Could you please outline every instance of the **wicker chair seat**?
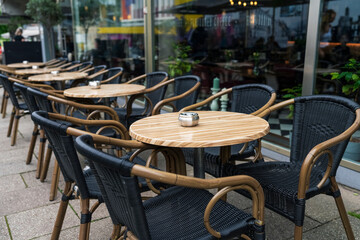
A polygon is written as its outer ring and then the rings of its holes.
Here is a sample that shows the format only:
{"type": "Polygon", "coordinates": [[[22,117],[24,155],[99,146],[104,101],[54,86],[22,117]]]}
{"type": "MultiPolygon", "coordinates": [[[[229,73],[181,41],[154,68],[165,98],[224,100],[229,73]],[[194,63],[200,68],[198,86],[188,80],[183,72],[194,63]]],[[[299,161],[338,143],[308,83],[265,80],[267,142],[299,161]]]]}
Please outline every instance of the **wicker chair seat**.
{"type": "MultiPolygon", "coordinates": [[[[150,230],[151,239],[216,239],[205,229],[203,221],[204,213],[207,204],[214,195],[205,190],[180,187],[173,187],[163,191],[158,197],[144,201],[144,207],[150,230]]],[[[210,216],[210,224],[215,230],[219,231],[224,239],[238,236],[242,233],[250,231],[248,223],[254,220],[251,214],[246,213],[223,201],[220,201],[216,203],[210,216]]]]}
{"type": "Polygon", "coordinates": [[[113,109],[115,110],[119,118],[120,122],[124,124],[126,128],[129,128],[131,124],[140,119],[144,118],[144,109],[142,108],[132,108],[132,112],[130,116],[127,119],[127,109],[125,108],[117,108],[113,109]]]}
{"type": "MultiPolygon", "coordinates": [[[[295,205],[298,201],[297,194],[298,192],[299,176],[301,166],[297,164],[289,162],[263,162],[255,164],[253,163],[240,164],[235,166],[230,164],[225,164],[223,168],[223,175],[226,176],[246,174],[257,179],[263,188],[265,197],[265,206],[279,213],[287,216],[290,220],[294,221],[295,213],[295,205]]],[[[317,186],[325,173],[316,169],[313,169],[310,180],[310,185],[306,195],[306,200],[322,192],[330,187],[330,181],[328,181],[323,185],[322,189],[318,189],[317,186]]],[[[248,197],[251,197],[244,191],[239,190],[238,192],[248,197]]]]}

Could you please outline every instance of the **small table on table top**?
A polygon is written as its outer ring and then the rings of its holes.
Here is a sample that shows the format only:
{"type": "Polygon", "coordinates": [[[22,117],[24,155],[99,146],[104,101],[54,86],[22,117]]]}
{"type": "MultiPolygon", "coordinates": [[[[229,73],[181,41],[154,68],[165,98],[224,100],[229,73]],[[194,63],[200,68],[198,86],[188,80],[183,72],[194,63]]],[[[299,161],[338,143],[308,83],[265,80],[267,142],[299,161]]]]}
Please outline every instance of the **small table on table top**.
{"type": "Polygon", "coordinates": [[[29,63],[24,64],[26,63],[18,63],[8,64],[7,67],[12,68],[31,68],[33,66],[43,66],[46,64],[42,62],[27,62],[29,63]]]}
{"type": "MultiPolygon", "coordinates": [[[[208,147],[222,147],[221,151],[225,151],[224,156],[230,156],[230,149],[231,145],[240,144],[258,139],[266,135],[270,129],[268,122],[261,118],[251,115],[232,112],[206,111],[198,111],[199,117],[199,125],[192,127],[185,127],[181,126],[178,120],[179,113],[170,113],[151,116],[137,121],[131,125],[129,130],[130,136],[139,141],[153,145],[170,147],[191,148],[196,148],[194,163],[194,176],[204,178],[205,175],[203,157],[203,148],[208,147]]],[[[223,162],[229,159],[222,159],[223,162]]]]}

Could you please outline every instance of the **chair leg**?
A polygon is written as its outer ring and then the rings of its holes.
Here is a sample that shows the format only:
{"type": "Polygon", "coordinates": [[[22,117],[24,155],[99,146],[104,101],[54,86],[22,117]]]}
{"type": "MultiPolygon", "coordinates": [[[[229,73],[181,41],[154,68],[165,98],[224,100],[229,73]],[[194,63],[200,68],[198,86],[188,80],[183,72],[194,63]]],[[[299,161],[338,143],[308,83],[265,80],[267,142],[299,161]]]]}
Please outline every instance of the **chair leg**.
{"type": "Polygon", "coordinates": [[[13,108],[10,119],[8,128],[7,137],[10,137],[13,125],[15,115],[16,111],[14,106],[13,108]]]}
{"type": "Polygon", "coordinates": [[[85,199],[80,198],[81,213],[81,217],[80,221],[81,221],[79,236],[79,240],[87,240],[89,239],[89,235],[91,218],[91,213],[89,210],[90,200],[89,198],[85,199]]]}
{"type": "Polygon", "coordinates": [[[1,107],[1,111],[0,109],[1,114],[2,114],[4,110],[4,106],[6,99],[6,92],[4,88],[3,93],[1,107]]]}
{"type": "Polygon", "coordinates": [[[112,236],[111,234],[110,240],[115,240],[119,239],[121,230],[121,225],[119,224],[114,224],[113,227],[112,236]]]}
{"type": "Polygon", "coordinates": [[[36,177],[37,179],[40,178],[40,175],[44,159],[44,155],[45,149],[46,140],[45,133],[43,129],[40,129],[40,140],[39,149],[38,160],[36,173],[36,177]]]}
{"type": "Polygon", "coordinates": [[[299,226],[295,225],[294,236],[294,240],[301,240],[302,238],[303,230],[303,226],[299,226]]]}
{"type": "Polygon", "coordinates": [[[14,146],[16,144],[17,136],[18,127],[20,118],[21,118],[20,112],[17,108],[16,110],[14,124],[13,128],[13,132],[11,138],[11,146],[14,146]]]}
{"type": "Polygon", "coordinates": [[[345,231],[348,239],[351,240],[355,240],[355,239],[350,222],[344,205],[338,185],[335,179],[335,177],[332,177],[330,178],[331,182],[332,190],[334,194],[335,201],[340,215],[345,231]]]}
{"type": "Polygon", "coordinates": [[[59,181],[60,174],[59,167],[57,160],[55,158],[54,167],[51,183],[50,194],[49,200],[52,201],[56,198],[57,193],[57,189],[59,181]]]}
{"type": "Polygon", "coordinates": [[[45,157],[41,171],[40,180],[42,183],[46,179],[49,166],[50,160],[51,160],[52,150],[51,146],[48,143],[48,146],[45,157]]]}
{"type": "Polygon", "coordinates": [[[70,182],[66,182],[63,194],[64,197],[61,200],[57,215],[55,223],[53,229],[51,237],[51,240],[58,240],[62,226],[65,216],[69,200],[66,196],[69,196],[71,193],[71,184],[70,182]]]}
{"type": "Polygon", "coordinates": [[[36,142],[37,136],[39,132],[38,127],[39,126],[35,124],[34,127],[31,140],[29,148],[27,157],[26,164],[30,164],[31,163],[34,150],[36,142]]]}
{"type": "Polygon", "coordinates": [[[3,107],[1,112],[2,114],[2,118],[5,118],[6,114],[6,111],[9,97],[10,96],[6,93],[4,93],[5,95],[3,103],[3,107]]]}

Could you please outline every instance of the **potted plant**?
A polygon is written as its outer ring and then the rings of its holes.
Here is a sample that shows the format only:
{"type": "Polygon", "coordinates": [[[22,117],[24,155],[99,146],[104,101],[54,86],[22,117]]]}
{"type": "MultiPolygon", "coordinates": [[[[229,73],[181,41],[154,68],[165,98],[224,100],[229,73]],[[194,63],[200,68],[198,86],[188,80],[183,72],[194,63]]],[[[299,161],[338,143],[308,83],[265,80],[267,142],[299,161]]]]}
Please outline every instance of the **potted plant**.
{"type": "Polygon", "coordinates": [[[53,36],[53,26],[61,23],[63,16],[60,6],[55,1],[51,0],[29,0],[26,6],[25,14],[31,17],[35,21],[41,24],[46,30],[47,38],[48,42],[47,43],[47,47],[49,51],[49,58],[52,59],[55,57],[55,52],[53,36]]]}
{"type": "MultiPolygon", "coordinates": [[[[286,94],[282,96],[284,99],[290,99],[301,96],[302,92],[302,85],[300,84],[297,85],[291,88],[286,88],[281,90],[281,91],[286,93],[286,94]]],[[[287,118],[291,119],[293,118],[294,106],[295,105],[289,105],[289,113],[287,117],[287,118]]]]}
{"type": "MultiPolygon", "coordinates": [[[[341,69],[343,71],[330,73],[332,80],[339,81],[342,86],[342,93],[356,102],[359,103],[360,81],[360,62],[355,59],[350,59],[341,69]]],[[[360,161],[360,138],[352,137],[344,153],[344,157],[356,161],[360,161]]]]}
{"type": "Polygon", "coordinates": [[[170,77],[182,76],[182,75],[190,73],[194,65],[195,65],[200,61],[193,61],[189,59],[189,55],[192,51],[191,46],[185,43],[181,42],[178,43],[173,45],[174,52],[175,56],[170,56],[169,59],[169,73],[170,77]]]}

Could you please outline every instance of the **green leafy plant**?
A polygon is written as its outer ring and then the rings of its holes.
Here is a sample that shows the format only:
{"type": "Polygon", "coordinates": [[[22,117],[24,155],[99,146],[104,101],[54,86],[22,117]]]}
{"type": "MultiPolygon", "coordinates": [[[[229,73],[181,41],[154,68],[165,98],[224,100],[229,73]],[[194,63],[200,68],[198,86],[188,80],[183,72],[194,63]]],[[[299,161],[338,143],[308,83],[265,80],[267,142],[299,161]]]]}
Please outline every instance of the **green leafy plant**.
{"type": "Polygon", "coordinates": [[[182,76],[184,74],[188,73],[192,70],[193,66],[197,64],[200,61],[193,61],[189,60],[189,55],[192,51],[191,46],[185,43],[178,43],[173,45],[175,56],[170,56],[169,59],[169,75],[172,77],[178,76],[182,76]]]}
{"type": "Polygon", "coordinates": [[[337,80],[341,82],[342,86],[342,92],[346,95],[354,98],[354,99],[357,103],[359,99],[360,83],[360,62],[355,59],[351,59],[342,67],[343,71],[330,73],[332,81],[333,80],[337,80]]]}
{"type": "MultiPolygon", "coordinates": [[[[287,94],[283,95],[283,98],[288,99],[290,99],[301,96],[302,92],[302,85],[300,84],[291,88],[286,88],[281,90],[281,91],[286,93],[287,94]]],[[[294,108],[294,105],[289,105],[289,110],[290,112],[288,116],[286,117],[291,118],[293,117],[294,108]]]]}
{"type": "Polygon", "coordinates": [[[50,58],[54,58],[55,56],[54,44],[53,35],[53,29],[52,27],[56,25],[61,23],[63,16],[61,8],[55,1],[51,0],[30,0],[26,6],[25,14],[32,18],[36,22],[40,23],[47,30],[49,45],[50,58]]]}

